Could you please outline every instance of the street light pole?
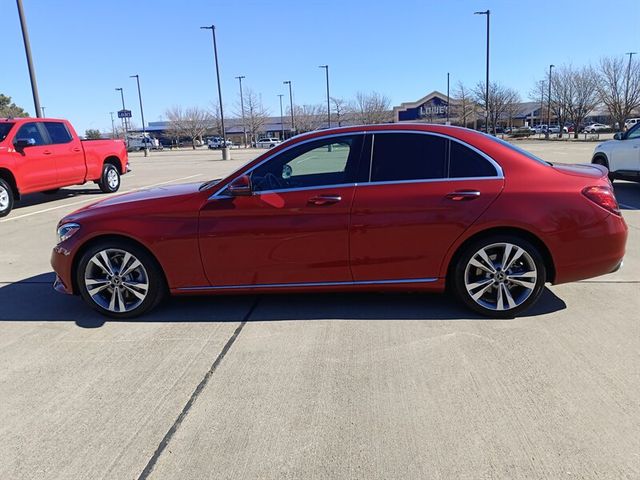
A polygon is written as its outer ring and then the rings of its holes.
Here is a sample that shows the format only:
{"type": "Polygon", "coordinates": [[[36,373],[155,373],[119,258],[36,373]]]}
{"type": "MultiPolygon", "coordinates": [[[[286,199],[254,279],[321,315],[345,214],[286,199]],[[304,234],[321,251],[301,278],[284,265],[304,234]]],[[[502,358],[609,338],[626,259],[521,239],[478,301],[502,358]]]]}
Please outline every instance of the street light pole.
{"type": "Polygon", "coordinates": [[[45,112],[45,108],[47,107],[41,106],[42,116],[42,117],[46,117],[45,112]]]}
{"type": "Polygon", "coordinates": [[[283,84],[288,84],[289,89],[290,103],[291,124],[291,128],[292,134],[292,136],[294,131],[295,133],[294,114],[293,102],[292,97],[292,82],[290,81],[284,81],[283,84]]]}
{"type": "Polygon", "coordinates": [[[280,106],[280,110],[281,130],[281,141],[284,141],[284,133],[283,114],[283,107],[282,100],[283,94],[278,94],[280,106]]]}
{"type": "Polygon", "coordinates": [[[144,116],[142,100],[141,93],[139,78],[138,74],[134,75],[131,75],[130,78],[136,78],[139,98],[139,102],[141,114],[142,127],[143,133],[143,141],[145,146],[144,151],[144,157],[148,156],[149,152],[149,148],[146,137],[146,132],[144,116]]]}
{"type": "Polygon", "coordinates": [[[242,81],[245,77],[246,76],[236,76],[238,77],[234,77],[239,80],[240,99],[241,103],[242,125],[243,125],[244,147],[247,148],[247,135],[246,133],[245,114],[243,102],[243,98],[242,81]]]}
{"type": "MultiPolygon", "coordinates": [[[[122,121],[123,121],[124,133],[125,143],[128,148],[128,135],[127,118],[123,116],[122,121]]],[[[123,88],[115,88],[116,91],[120,91],[122,103],[122,111],[126,110],[125,105],[123,90],[123,88]]]]}
{"type": "MultiPolygon", "coordinates": [[[[628,98],[629,84],[630,76],[631,72],[632,56],[636,54],[638,52],[628,52],[624,54],[629,56],[629,59],[627,73],[625,91],[625,101],[626,103],[628,98]]],[[[620,130],[624,132],[624,125],[619,125],[620,130]]]]}
{"type": "Polygon", "coordinates": [[[41,118],[41,109],[37,85],[35,70],[32,59],[29,36],[23,8],[21,0],[17,0],[17,6],[22,30],[23,40],[28,66],[36,116],[36,117],[41,118]]]}
{"type": "Polygon", "coordinates": [[[230,159],[229,150],[226,140],[226,134],[224,124],[223,104],[220,79],[219,68],[216,39],[215,32],[215,25],[209,25],[211,26],[199,27],[202,29],[208,29],[212,31],[213,44],[214,50],[214,57],[216,70],[217,84],[218,89],[219,103],[221,122],[222,136],[223,140],[222,157],[223,160],[227,160],[230,159]]]}
{"type": "Polygon", "coordinates": [[[329,66],[327,65],[322,65],[318,67],[324,69],[325,69],[326,75],[326,83],[327,105],[327,128],[331,128],[330,111],[330,104],[329,83],[329,66]]]}
{"type": "Polygon", "coordinates": [[[450,121],[449,111],[450,103],[450,74],[451,73],[447,72],[447,109],[446,124],[449,125],[450,121]]]}
{"type": "Polygon", "coordinates": [[[548,88],[548,103],[547,128],[545,137],[548,138],[549,136],[549,131],[551,124],[551,116],[550,118],[551,112],[551,93],[552,69],[555,65],[551,64],[549,67],[548,88]]]}
{"type": "Polygon", "coordinates": [[[113,118],[114,112],[109,112],[110,114],[112,126],[112,139],[115,139],[116,135],[115,134],[115,129],[114,116],[113,118]]]}
{"type": "Polygon", "coordinates": [[[485,92],[486,111],[485,114],[485,127],[488,134],[489,112],[489,67],[490,61],[489,63],[490,55],[489,57],[490,47],[490,10],[474,12],[474,14],[482,15],[486,15],[486,69],[485,92]]]}

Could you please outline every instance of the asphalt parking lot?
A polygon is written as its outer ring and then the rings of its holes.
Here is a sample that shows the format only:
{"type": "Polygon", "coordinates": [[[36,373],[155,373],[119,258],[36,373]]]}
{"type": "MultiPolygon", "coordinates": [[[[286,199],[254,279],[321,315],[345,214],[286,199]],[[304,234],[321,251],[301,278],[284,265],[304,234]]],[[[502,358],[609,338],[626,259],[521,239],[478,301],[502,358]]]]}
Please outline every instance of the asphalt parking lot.
{"type": "MultiPolygon", "coordinates": [[[[630,230],[624,268],[617,273],[578,283],[548,287],[540,303],[523,317],[511,320],[480,319],[445,296],[408,294],[343,294],[247,296],[173,299],[146,317],[135,321],[107,321],[84,306],[80,299],[54,293],[49,259],[58,218],[103,196],[94,184],[64,189],[53,195],[36,194],[24,199],[0,224],[3,247],[0,251],[0,479],[85,478],[222,479],[322,479],[331,478],[392,479],[613,479],[640,478],[640,184],[616,181],[615,188],[630,230]]],[[[222,162],[218,151],[155,152],[148,158],[132,153],[133,172],[123,177],[122,191],[179,182],[203,181],[230,173],[257,154],[253,151],[233,150],[234,160],[222,162]]],[[[531,141],[517,143],[546,160],[573,163],[588,162],[595,144],[531,141]]]]}

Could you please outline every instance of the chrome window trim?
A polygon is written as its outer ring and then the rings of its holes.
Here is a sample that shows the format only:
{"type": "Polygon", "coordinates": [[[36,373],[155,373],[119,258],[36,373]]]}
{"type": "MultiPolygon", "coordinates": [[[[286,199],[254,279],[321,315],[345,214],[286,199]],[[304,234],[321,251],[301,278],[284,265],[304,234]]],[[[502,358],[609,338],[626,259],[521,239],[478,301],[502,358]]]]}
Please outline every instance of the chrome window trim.
{"type": "Polygon", "coordinates": [[[303,287],[343,286],[371,285],[394,284],[417,283],[432,283],[437,281],[438,277],[430,277],[426,278],[407,279],[385,280],[357,281],[321,282],[291,283],[261,284],[237,285],[209,286],[187,287],[176,288],[177,291],[221,290],[230,289],[245,289],[268,288],[303,287]]]}
{"type": "MultiPolygon", "coordinates": [[[[256,195],[267,193],[290,192],[302,190],[321,189],[325,188],[355,186],[415,183],[428,183],[448,181],[483,180],[504,180],[504,173],[500,165],[488,155],[475,147],[454,137],[436,132],[432,132],[415,130],[365,130],[354,132],[348,132],[316,137],[295,143],[275,153],[270,155],[247,171],[243,174],[247,175],[260,166],[274,157],[291,149],[314,141],[339,137],[372,134],[370,166],[369,171],[369,181],[362,183],[358,182],[354,183],[334,185],[323,185],[256,192],[256,195]],[[476,177],[447,177],[428,179],[418,179],[372,182],[371,179],[375,137],[376,134],[387,134],[390,133],[396,133],[430,135],[444,138],[458,143],[470,149],[478,154],[493,165],[497,173],[495,176],[476,177]]],[[[228,199],[236,197],[221,194],[228,188],[228,182],[224,187],[217,190],[208,200],[218,199],[228,199]]],[[[242,167],[226,177],[229,178],[242,169],[242,167]]]]}
{"type": "MultiPolygon", "coordinates": [[[[356,132],[348,132],[336,134],[332,134],[319,137],[315,137],[302,141],[294,143],[279,151],[268,156],[263,160],[246,171],[243,175],[249,175],[254,170],[276,156],[302,145],[312,142],[327,139],[348,136],[364,135],[368,132],[362,131],[358,131],[356,132]]],[[[211,200],[215,198],[234,198],[226,195],[219,195],[228,187],[228,182],[224,187],[216,191],[214,194],[210,196],[208,200],[211,200]]],[[[241,168],[232,173],[227,178],[231,177],[243,168],[242,166],[241,168]]],[[[316,189],[320,187],[312,187],[316,189]]],[[[280,192],[284,190],[276,190],[280,192]]]]}

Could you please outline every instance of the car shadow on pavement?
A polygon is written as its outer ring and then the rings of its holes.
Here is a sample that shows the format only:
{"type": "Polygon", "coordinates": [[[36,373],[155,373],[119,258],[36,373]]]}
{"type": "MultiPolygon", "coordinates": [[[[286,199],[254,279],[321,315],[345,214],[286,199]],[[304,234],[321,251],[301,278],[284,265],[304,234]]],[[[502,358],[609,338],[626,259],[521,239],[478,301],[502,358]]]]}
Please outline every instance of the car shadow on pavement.
{"type": "Polygon", "coordinates": [[[14,209],[15,210],[35,205],[44,205],[48,203],[63,199],[86,196],[88,201],[92,196],[104,195],[97,185],[93,188],[69,189],[63,188],[51,193],[35,193],[26,195],[15,204],[14,209]]]}
{"type": "Polygon", "coordinates": [[[619,203],[622,210],[640,210],[640,183],[636,182],[627,182],[617,181],[613,183],[615,195],[619,203]]]}
{"type": "MultiPolygon", "coordinates": [[[[447,294],[401,293],[342,293],[247,295],[180,297],[171,297],[146,316],[126,321],[141,322],[236,322],[244,320],[253,307],[249,321],[318,320],[465,320],[486,321],[493,320],[472,313],[447,294]]],[[[70,321],[83,328],[97,328],[112,320],[102,316],[91,309],[77,296],[59,294],[52,289],[53,273],[46,273],[17,282],[0,284],[0,321],[70,321]]],[[[540,300],[520,317],[529,317],[552,313],[566,308],[566,304],[546,287],[540,300]]]]}

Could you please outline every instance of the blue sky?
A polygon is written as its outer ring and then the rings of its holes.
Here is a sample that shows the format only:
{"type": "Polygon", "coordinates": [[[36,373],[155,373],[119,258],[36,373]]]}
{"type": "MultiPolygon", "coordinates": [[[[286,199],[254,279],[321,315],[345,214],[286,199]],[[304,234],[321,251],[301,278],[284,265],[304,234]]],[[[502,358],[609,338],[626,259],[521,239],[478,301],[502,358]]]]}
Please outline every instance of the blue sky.
{"type": "MultiPolygon", "coordinates": [[[[599,57],[640,50],[640,0],[519,1],[495,0],[340,0],[220,0],[216,1],[120,0],[23,0],[28,23],[42,106],[46,106],[46,115],[71,119],[81,133],[88,128],[111,129],[109,112],[120,109],[120,99],[115,87],[124,87],[127,107],[133,111],[135,124],[141,125],[135,81],[129,75],[140,74],[146,121],[161,120],[166,109],[174,105],[209,107],[217,95],[210,30],[200,30],[199,26],[216,24],[225,114],[232,114],[239,99],[236,75],[245,75],[244,85],[262,96],[263,102],[273,115],[279,114],[278,93],[287,93],[282,81],[292,79],[296,104],[323,103],[325,96],[324,72],[317,65],[330,64],[331,96],[351,98],[359,91],[376,91],[386,94],[394,104],[417,99],[433,90],[446,91],[446,73],[450,71],[452,86],[461,81],[470,86],[485,78],[485,17],[474,16],[473,11],[491,9],[491,79],[517,89],[526,97],[535,81],[543,76],[550,63],[580,65],[597,62],[599,57]]],[[[0,91],[33,114],[33,104],[15,0],[0,0],[4,49],[0,78],[0,91]]]]}

